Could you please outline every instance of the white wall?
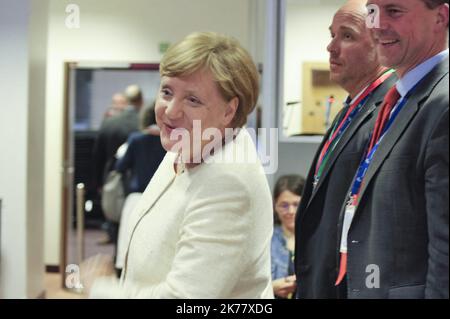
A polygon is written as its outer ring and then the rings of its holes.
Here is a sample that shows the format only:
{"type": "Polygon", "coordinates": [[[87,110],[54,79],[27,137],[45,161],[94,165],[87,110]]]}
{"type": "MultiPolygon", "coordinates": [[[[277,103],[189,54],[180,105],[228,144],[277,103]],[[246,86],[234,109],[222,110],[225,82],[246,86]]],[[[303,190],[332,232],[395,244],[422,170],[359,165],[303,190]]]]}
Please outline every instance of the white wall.
{"type": "Polygon", "coordinates": [[[45,134],[45,99],[46,77],[47,49],[48,17],[48,0],[32,0],[29,33],[30,48],[29,55],[29,77],[28,98],[29,102],[28,123],[28,138],[27,171],[28,175],[27,184],[27,211],[28,215],[27,228],[28,260],[27,259],[28,274],[27,289],[29,297],[35,297],[42,293],[44,281],[44,200],[45,134]]]}
{"type": "Polygon", "coordinates": [[[28,78],[27,57],[27,34],[28,18],[26,13],[29,3],[10,0],[0,2],[0,61],[1,77],[0,96],[8,96],[9,103],[0,103],[0,141],[1,145],[0,166],[0,196],[3,200],[1,234],[1,270],[0,277],[3,297],[16,296],[25,297],[26,277],[26,172],[27,146],[27,96],[26,92],[28,78]],[[14,270],[18,274],[22,274],[21,279],[10,275],[14,270]]]}
{"type": "MultiPolygon", "coordinates": [[[[344,0],[288,0],[286,8],[285,40],[284,59],[284,93],[283,106],[286,102],[302,100],[302,66],[304,62],[327,62],[329,57],[328,53],[326,48],[330,40],[330,35],[329,28],[334,14],[344,2],[344,0]]],[[[300,106],[297,105],[291,108],[291,115],[290,128],[288,134],[298,134],[301,128],[300,125],[301,111],[300,106]]]]}
{"type": "Polygon", "coordinates": [[[36,297],[43,292],[43,229],[42,225],[43,215],[43,155],[44,141],[43,127],[45,77],[47,18],[46,0],[39,2],[39,7],[32,0],[1,0],[0,5],[0,73],[0,95],[8,102],[0,104],[0,197],[3,201],[1,221],[0,268],[0,297],[9,298],[17,298],[36,297]]]}
{"type": "Polygon", "coordinates": [[[159,62],[160,57],[158,42],[173,42],[179,40],[192,31],[200,31],[204,30],[221,32],[237,37],[245,47],[249,47],[255,40],[249,36],[249,0],[134,0],[130,1],[114,0],[79,0],[75,1],[57,0],[50,0],[50,22],[49,26],[46,104],[45,191],[45,264],[50,265],[58,265],[60,260],[61,220],[62,159],[63,107],[63,92],[64,84],[63,65],[64,61],[94,60],[103,61],[159,62]],[[68,3],[77,3],[81,11],[80,29],[67,29],[64,23],[66,17],[65,8],[68,3]]]}

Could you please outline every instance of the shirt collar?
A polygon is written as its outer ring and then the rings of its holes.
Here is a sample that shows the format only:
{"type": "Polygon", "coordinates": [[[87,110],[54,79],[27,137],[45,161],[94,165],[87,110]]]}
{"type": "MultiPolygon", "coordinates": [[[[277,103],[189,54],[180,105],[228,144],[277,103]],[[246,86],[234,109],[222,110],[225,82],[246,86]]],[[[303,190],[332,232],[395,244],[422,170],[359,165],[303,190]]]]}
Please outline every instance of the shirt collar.
{"type": "Polygon", "coordinates": [[[344,103],[344,105],[350,105],[354,103],[354,102],[358,100],[358,99],[369,86],[368,84],[365,88],[363,88],[352,100],[350,96],[348,96],[344,103]]]}
{"type": "Polygon", "coordinates": [[[396,85],[398,91],[402,98],[422,79],[438,64],[444,60],[449,54],[449,50],[447,49],[428,59],[409,71],[400,79],[398,81],[396,85]]]}

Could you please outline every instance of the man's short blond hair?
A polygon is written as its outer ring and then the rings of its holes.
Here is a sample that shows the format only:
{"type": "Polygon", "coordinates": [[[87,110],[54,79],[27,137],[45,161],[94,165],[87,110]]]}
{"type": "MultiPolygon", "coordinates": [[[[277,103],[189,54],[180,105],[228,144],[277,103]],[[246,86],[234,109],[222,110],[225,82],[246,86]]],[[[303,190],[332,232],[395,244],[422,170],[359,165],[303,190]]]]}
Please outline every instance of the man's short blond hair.
{"type": "Polygon", "coordinates": [[[449,1],[447,0],[422,0],[429,9],[434,9],[443,4],[449,3],[449,1]]]}
{"type": "Polygon", "coordinates": [[[160,66],[160,75],[172,77],[191,75],[197,71],[203,70],[207,70],[211,72],[217,83],[219,90],[226,101],[229,101],[238,96],[239,102],[238,108],[231,124],[232,128],[242,127],[247,121],[247,116],[252,112],[256,105],[259,93],[259,77],[257,69],[250,55],[240,44],[237,40],[231,37],[211,32],[200,32],[191,34],[176,44],[170,47],[163,57],[160,66]]]}

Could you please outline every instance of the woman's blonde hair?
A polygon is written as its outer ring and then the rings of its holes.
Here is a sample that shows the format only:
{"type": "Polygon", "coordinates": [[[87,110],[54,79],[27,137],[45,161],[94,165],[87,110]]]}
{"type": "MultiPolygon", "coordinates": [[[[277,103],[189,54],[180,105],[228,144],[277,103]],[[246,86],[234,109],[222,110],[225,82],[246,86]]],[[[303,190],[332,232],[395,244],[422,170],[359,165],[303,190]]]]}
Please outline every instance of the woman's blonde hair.
{"type": "Polygon", "coordinates": [[[212,74],[216,81],[220,92],[225,100],[229,101],[237,96],[239,100],[238,108],[231,124],[233,128],[241,127],[246,123],[248,114],[252,112],[255,107],[259,93],[259,78],[257,69],[250,55],[240,44],[237,40],[231,37],[211,32],[200,32],[189,35],[180,42],[170,47],[163,57],[160,63],[160,76],[166,76],[173,77],[190,75],[200,70],[209,70],[212,74]]]}

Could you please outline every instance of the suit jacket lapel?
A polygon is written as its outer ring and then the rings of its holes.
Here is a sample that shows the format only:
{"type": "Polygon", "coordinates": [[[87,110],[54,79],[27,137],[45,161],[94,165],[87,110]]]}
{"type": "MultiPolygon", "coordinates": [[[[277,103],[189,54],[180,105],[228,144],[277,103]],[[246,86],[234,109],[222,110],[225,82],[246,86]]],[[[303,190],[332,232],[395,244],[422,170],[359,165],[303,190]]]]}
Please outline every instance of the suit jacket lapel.
{"type": "Polygon", "coordinates": [[[444,75],[448,74],[448,58],[440,64],[424,78],[417,88],[417,90],[407,102],[390,129],[380,144],[378,149],[375,154],[371,164],[368,169],[362,185],[359,197],[361,201],[370,182],[391,151],[418,111],[422,103],[431,93],[434,88],[444,75]],[[433,82],[433,86],[429,84],[433,82]]]}
{"type": "Polygon", "coordinates": [[[323,183],[323,182],[333,166],[333,165],[345,147],[361,126],[370,114],[371,115],[376,108],[378,104],[370,106],[366,111],[361,113],[354,119],[354,123],[349,127],[347,132],[344,133],[344,135],[338,143],[335,150],[332,152],[331,156],[328,160],[325,167],[317,186],[313,192],[311,199],[315,196],[323,183]]]}
{"type": "Polygon", "coordinates": [[[142,219],[151,209],[166,191],[170,185],[174,182],[176,175],[173,169],[173,164],[176,157],[173,153],[167,153],[166,156],[152,179],[152,181],[144,192],[136,208],[138,211],[136,218],[130,221],[131,225],[129,225],[131,232],[130,239],[127,245],[125,256],[125,261],[123,269],[123,274],[121,277],[121,282],[124,281],[127,274],[127,270],[128,254],[132,238],[137,227],[142,219]]]}
{"type": "Polygon", "coordinates": [[[296,218],[299,222],[298,223],[302,220],[313,197],[315,192],[313,188],[314,177],[315,171],[315,165],[320,155],[320,153],[325,143],[328,139],[331,130],[329,130],[323,139],[314,158],[310,169],[308,174],[306,186],[302,195],[304,199],[308,198],[307,202],[304,200],[300,201],[300,204],[296,218]]]}
{"type": "MultiPolygon", "coordinates": [[[[386,89],[390,88],[394,84],[396,80],[396,76],[391,76],[379,87],[375,91],[371,97],[367,100],[363,110],[355,117],[354,121],[348,128],[344,135],[338,143],[327,163],[317,186],[313,191],[312,195],[309,200],[308,207],[312,200],[319,190],[323,182],[333,166],[333,165],[345,147],[358,131],[361,126],[365,121],[376,109],[382,102],[384,97],[384,93],[379,92],[384,92],[383,88],[386,89]]],[[[320,149],[322,149],[323,143],[320,149]]]]}
{"type": "Polygon", "coordinates": [[[154,205],[159,199],[163,195],[174,180],[176,175],[173,170],[173,160],[165,162],[165,166],[171,166],[164,169],[159,176],[154,176],[158,178],[153,178],[154,182],[149,188],[148,193],[144,192],[142,199],[139,206],[139,216],[141,217],[147,213],[154,205]]]}

